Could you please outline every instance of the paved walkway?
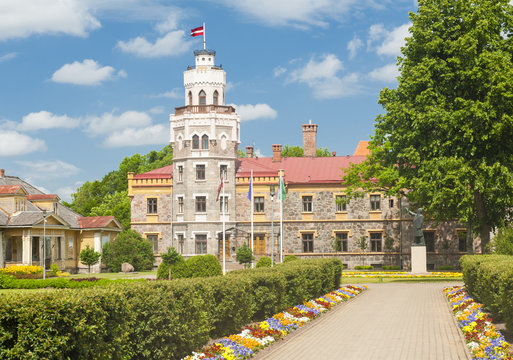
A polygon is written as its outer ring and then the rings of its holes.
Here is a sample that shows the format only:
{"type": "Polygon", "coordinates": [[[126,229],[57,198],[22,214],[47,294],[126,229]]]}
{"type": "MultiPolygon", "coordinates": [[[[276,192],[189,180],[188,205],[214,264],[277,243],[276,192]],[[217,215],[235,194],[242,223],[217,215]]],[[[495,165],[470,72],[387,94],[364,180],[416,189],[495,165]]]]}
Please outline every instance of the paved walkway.
{"type": "Polygon", "coordinates": [[[441,289],[447,284],[439,283],[388,283],[386,284],[371,284],[367,290],[347,303],[341,304],[303,328],[291,334],[282,341],[267,348],[256,355],[254,359],[277,359],[281,360],[294,359],[354,359],[363,360],[372,359],[415,360],[432,359],[436,360],[471,359],[456,324],[453,319],[441,289]]]}

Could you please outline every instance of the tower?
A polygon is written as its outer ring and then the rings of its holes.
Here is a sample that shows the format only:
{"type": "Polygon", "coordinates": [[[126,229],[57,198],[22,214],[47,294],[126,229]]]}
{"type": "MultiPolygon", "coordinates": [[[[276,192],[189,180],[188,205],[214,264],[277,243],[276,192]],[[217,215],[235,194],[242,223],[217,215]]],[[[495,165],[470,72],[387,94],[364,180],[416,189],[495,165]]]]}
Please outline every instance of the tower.
{"type": "MultiPolygon", "coordinates": [[[[240,139],[240,118],[233,107],[225,105],[226,72],[221,67],[215,65],[215,50],[199,50],[194,52],[196,66],[190,67],[184,72],[185,106],[175,108],[175,113],[170,115],[170,142],[173,148],[173,203],[172,230],[173,244],[185,254],[220,254],[219,240],[222,235],[223,215],[227,228],[235,225],[235,167],[240,139]],[[217,195],[222,175],[224,184],[224,193],[217,195]]],[[[227,252],[230,247],[229,237],[226,242],[227,252]]]]}

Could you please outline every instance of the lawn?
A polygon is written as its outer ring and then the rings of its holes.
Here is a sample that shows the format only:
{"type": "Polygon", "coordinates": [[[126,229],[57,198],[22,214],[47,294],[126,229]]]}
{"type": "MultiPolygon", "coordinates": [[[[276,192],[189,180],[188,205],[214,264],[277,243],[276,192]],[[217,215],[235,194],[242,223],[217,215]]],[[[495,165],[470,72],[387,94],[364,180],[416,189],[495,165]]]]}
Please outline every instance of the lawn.
{"type": "Polygon", "coordinates": [[[155,279],[157,272],[155,271],[142,271],[144,272],[124,273],[102,273],[80,274],[74,274],[69,276],[69,278],[84,278],[93,277],[102,279],[104,278],[112,280],[123,279],[129,279],[150,278],[155,279]]]}

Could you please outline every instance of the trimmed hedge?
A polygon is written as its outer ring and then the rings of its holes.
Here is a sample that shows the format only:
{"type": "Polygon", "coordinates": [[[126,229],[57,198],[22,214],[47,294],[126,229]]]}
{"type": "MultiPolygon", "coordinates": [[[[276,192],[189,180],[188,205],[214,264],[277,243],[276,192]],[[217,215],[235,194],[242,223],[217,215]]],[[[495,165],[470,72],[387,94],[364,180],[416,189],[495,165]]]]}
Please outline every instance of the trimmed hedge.
{"type": "MultiPolygon", "coordinates": [[[[106,279],[96,279],[93,281],[86,279],[62,278],[44,279],[18,279],[11,275],[0,275],[0,289],[29,289],[52,288],[62,289],[67,288],[83,288],[97,286],[102,286],[112,282],[112,280],[106,279]]],[[[119,282],[126,281],[135,281],[133,280],[115,280],[119,282]]],[[[142,280],[134,280],[138,282],[142,280]]]]}
{"type": "MultiPolygon", "coordinates": [[[[208,277],[222,275],[222,268],[217,258],[213,255],[200,255],[194,256],[184,261],[181,261],[171,266],[171,278],[185,278],[208,277]]],[[[163,262],[158,266],[157,277],[159,279],[168,279],[169,273],[169,266],[163,262]]]]}
{"type": "Polygon", "coordinates": [[[153,281],[122,283],[113,282],[105,286],[74,290],[69,289],[35,293],[17,292],[0,296],[0,359],[174,359],[181,358],[204,345],[210,339],[234,333],[250,322],[259,320],[311,298],[315,298],[340,286],[340,277],[342,265],[339,260],[321,259],[317,260],[303,260],[268,268],[235,271],[226,276],[165,281],[153,281]]]}
{"type": "Polygon", "coordinates": [[[503,319],[506,323],[508,329],[513,330],[513,256],[503,255],[465,255],[460,260],[463,275],[463,279],[470,294],[476,301],[483,303],[486,309],[492,313],[494,319],[498,320],[503,319]]]}

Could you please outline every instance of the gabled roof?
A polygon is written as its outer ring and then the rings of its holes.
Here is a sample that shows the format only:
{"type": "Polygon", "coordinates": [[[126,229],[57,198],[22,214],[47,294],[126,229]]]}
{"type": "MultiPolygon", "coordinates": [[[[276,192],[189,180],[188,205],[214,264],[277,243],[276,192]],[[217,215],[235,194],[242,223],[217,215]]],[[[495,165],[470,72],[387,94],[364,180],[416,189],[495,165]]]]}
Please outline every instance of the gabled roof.
{"type": "Polygon", "coordinates": [[[86,229],[105,228],[109,226],[113,222],[121,231],[122,227],[121,225],[114,216],[96,216],[92,217],[78,217],[79,229],[86,229]]]}
{"type": "Polygon", "coordinates": [[[369,141],[359,141],[354,153],[353,156],[365,156],[370,155],[370,150],[368,149],[369,141]]]}
{"type": "Polygon", "coordinates": [[[275,175],[281,168],[285,173],[284,181],[287,183],[341,183],[341,177],[344,173],[343,169],[348,168],[351,163],[357,164],[365,160],[365,156],[343,156],[341,157],[287,157],[283,158],[278,162],[273,162],[272,157],[260,158],[243,158],[238,160],[240,163],[237,173],[237,177],[246,176],[253,169],[253,176],[271,176],[273,169],[275,175]]]}
{"type": "Polygon", "coordinates": [[[9,176],[5,175],[4,177],[0,177],[0,186],[21,185],[28,195],[29,194],[43,194],[43,192],[38,189],[30,184],[17,177],[13,176],[9,176]]]}
{"type": "Polygon", "coordinates": [[[173,170],[173,165],[169,165],[164,167],[152,170],[148,172],[135,175],[133,179],[151,179],[160,178],[158,179],[165,178],[172,178],[173,170]]]}
{"type": "Polygon", "coordinates": [[[26,192],[21,185],[0,185],[0,195],[12,195],[22,193],[26,194],[26,192]]]}
{"type": "MultiPolygon", "coordinates": [[[[30,211],[23,211],[15,214],[10,217],[8,224],[8,226],[31,226],[39,224],[42,224],[44,219],[43,215],[43,211],[38,212],[30,211]]],[[[46,219],[53,218],[55,219],[65,227],[71,226],[66,221],[59,216],[53,213],[48,213],[46,219]]]]}
{"type": "Polygon", "coordinates": [[[32,201],[54,201],[58,201],[61,199],[55,194],[32,194],[34,195],[29,195],[27,196],[27,200],[32,201]]]}

